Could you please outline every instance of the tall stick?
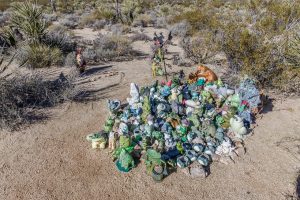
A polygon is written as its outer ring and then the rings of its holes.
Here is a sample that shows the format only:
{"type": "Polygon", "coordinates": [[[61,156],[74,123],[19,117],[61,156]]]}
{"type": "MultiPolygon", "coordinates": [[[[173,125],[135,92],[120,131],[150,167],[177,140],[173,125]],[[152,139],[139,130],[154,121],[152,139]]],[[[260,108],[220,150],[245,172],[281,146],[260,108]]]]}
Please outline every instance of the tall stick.
{"type": "Polygon", "coordinates": [[[168,77],[166,68],[166,64],[165,60],[164,53],[162,53],[163,57],[163,61],[165,74],[166,82],[168,81],[168,77]]]}

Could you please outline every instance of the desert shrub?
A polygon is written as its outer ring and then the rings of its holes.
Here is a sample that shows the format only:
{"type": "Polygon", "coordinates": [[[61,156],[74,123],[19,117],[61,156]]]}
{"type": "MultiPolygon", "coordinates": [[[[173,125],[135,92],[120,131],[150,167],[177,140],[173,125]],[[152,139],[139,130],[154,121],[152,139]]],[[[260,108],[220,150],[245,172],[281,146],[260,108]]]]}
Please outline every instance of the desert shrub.
{"type": "Polygon", "coordinates": [[[57,1],[57,7],[60,9],[58,10],[64,13],[72,13],[74,10],[74,3],[73,1],[65,0],[61,0],[57,1]]]}
{"type": "Polygon", "coordinates": [[[111,20],[115,17],[115,13],[113,9],[111,7],[107,6],[104,6],[102,5],[100,6],[92,13],[95,19],[104,19],[111,20]]]}
{"type": "Polygon", "coordinates": [[[72,41],[71,37],[70,36],[63,28],[61,29],[54,29],[53,27],[53,29],[47,32],[42,41],[44,45],[45,44],[51,48],[59,48],[63,54],[67,54],[75,50],[76,46],[76,43],[72,41]]]}
{"type": "Polygon", "coordinates": [[[79,20],[79,25],[81,28],[86,27],[91,27],[95,20],[100,20],[96,18],[92,15],[94,14],[89,14],[91,15],[87,15],[83,17],[79,20]]]}
{"type": "Polygon", "coordinates": [[[57,48],[52,48],[44,44],[38,44],[29,44],[19,48],[18,50],[18,54],[17,58],[19,62],[21,65],[25,65],[30,68],[40,68],[49,67],[53,65],[60,64],[61,64],[62,60],[62,52],[57,48]]]}
{"type": "Polygon", "coordinates": [[[131,29],[128,25],[124,25],[119,23],[118,24],[114,24],[109,27],[109,30],[113,33],[111,34],[118,36],[116,35],[120,35],[128,33],[132,30],[131,29]]]}
{"type": "Polygon", "coordinates": [[[99,36],[94,42],[93,46],[93,50],[90,50],[90,53],[95,55],[94,59],[105,61],[116,60],[122,57],[126,56],[130,56],[133,51],[132,52],[131,42],[127,37],[121,36],[114,36],[116,35],[109,36],[99,35],[99,36]]]}
{"type": "Polygon", "coordinates": [[[28,2],[24,2],[22,3],[16,3],[12,5],[12,11],[11,22],[12,26],[20,30],[26,37],[26,39],[32,42],[38,42],[44,37],[46,28],[46,24],[44,20],[42,18],[43,11],[38,5],[28,2]]]}
{"type": "Polygon", "coordinates": [[[47,24],[49,24],[55,21],[57,21],[58,18],[57,15],[53,14],[49,14],[45,13],[46,14],[43,14],[42,18],[44,19],[47,24]]]}
{"type": "Polygon", "coordinates": [[[198,36],[192,37],[187,37],[183,38],[180,44],[184,50],[185,54],[185,56],[191,60],[196,64],[203,64],[207,63],[210,59],[218,53],[218,46],[216,42],[212,42],[213,40],[214,35],[213,35],[208,32],[203,32],[200,34],[199,32],[198,36]]]}
{"type": "Polygon", "coordinates": [[[168,30],[170,30],[173,36],[184,37],[189,34],[190,30],[191,32],[191,27],[189,23],[185,20],[183,21],[175,24],[168,30]]]}
{"type": "Polygon", "coordinates": [[[77,27],[79,23],[79,17],[77,15],[73,14],[70,14],[66,15],[59,20],[59,22],[60,24],[71,29],[73,29],[77,27]]]}
{"type": "Polygon", "coordinates": [[[152,41],[152,38],[147,35],[144,33],[138,33],[130,37],[130,40],[134,41],[132,42],[137,41],[152,41]]]}
{"type": "Polygon", "coordinates": [[[294,27],[287,31],[286,37],[279,42],[284,43],[275,49],[281,50],[280,54],[277,56],[282,58],[278,64],[277,62],[278,71],[280,72],[275,78],[274,76],[273,84],[275,87],[288,94],[295,94],[300,95],[300,44],[299,25],[294,27]]]}
{"type": "Polygon", "coordinates": [[[72,52],[68,54],[67,55],[65,58],[64,62],[64,66],[68,67],[72,67],[76,65],[76,63],[75,56],[76,58],[75,52],[72,52]]]}
{"type": "Polygon", "coordinates": [[[56,32],[62,31],[67,32],[68,32],[68,28],[60,24],[54,24],[56,25],[50,25],[47,29],[47,31],[53,32],[51,31],[56,32]]]}
{"type": "MultiPolygon", "coordinates": [[[[96,53],[96,49],[93,47],[87,47],[83,52],[83,56],[86,60],[87,62],[92,63],[98,63],[102,60],[104,60],[103,58],[99,58],[96,53]]],[[[70,58],[71,60],[71,57],[70,58]]]]}
{"type": "Polygon", "coordinates": [[[288,66],[295,67],[299,69],[300,69],[300,32],[299,34],[300,29],[298,26],[298,28],[294,33],[293,31],[289,37],[288,35],[288,40],[286,43],[286,47],[284,55],[285,61],[285,62],[288,66]]]}
{"type": "Polygon", "coordinates": [[[158,17],[155,22],[154,25],[156,28],[166,28],[167,26],[167,22],[166,17],[158,17]]]}
{"type": "Polygon", "coordinates": [[[113,10],[110,7],[102,5],[101,6],[93,10],[93,11],[86,15],[80,18],[79,25],[82,27],[90,27],[96,22],[94,21],[104,20],[111,21],[115,18],[115,14],[113,10]]]}
{"type": "Polygon", "coordinates": [[[264,46],[264,37],[251,31],[247,28],[239,24],[230,23],[230,24],[224,26],[222,42],[221,46],[226,55],[230,65],[230,68],[236,71],[240,71],[243,67],[246,68],[255,65],[257,57],[262,53],[267,51],[266,46],[264,46]]]}
{"type": "Polygon", "coordinates": [[[286,29],[289,24],[295,21],[298,21],[300,17],[300,2],[298,1],[283,1],[275,0],[268,3],[267,3],[259,1],[252,1],[252,4],[250,4],[250,9],[254,10],[254,11],[259,17],[256,24],[257,28],[261,30],[261,31],[265,31],[269,34],[280,34],[286,29]]]}
{"type": "Polygon", "coordinates": [[[135,18],[132,25],[136,27],[147,27],[154,24],[156,19],[156,17],[155,19],[152,15],[148,14],[142,14],[135,18]]]}
{"type": "Polygon", "coordinates": [[[129,24],[133,22],[136,17],[142,12],[142,6],[141,8],[138,1],[126,0],[124,1],[123,2],[122,13],[123,19],[125,22],[129,24]]]}
{"type": "Polygon", "coordinates": [[[159,12],[160,12],[162,16],[166,16],[171,14],[172,9],[170,5],[168,4],[163,4],[165,5],[161,5],[159,8],[159,12]]]}
{"type": "Polygon", "coordinates": [[[281,66],[280,71],[281,73],[274,77],[272,81],[273,82],[273,86],[281,91],[286,93],[286,94],[290,95],[294,94],[295,95],[299,95],[300,93],[300,69],[289,66],[281,66]]]}
{"type": "Polygon", "coordinates": [[[96,20],[91,26],[93,28],[97,30],[103,29],[108,23],[108,21],[104,19],[100,20],[96,20]]]}
{"type": "Polygon", "coordinates": [[[76,91],[73,84],[73,80],[68,77],[64,77],[62,73],[60,77],[53,81],[46,81],[42,75],[34,74],[31,75],[27,74],[23,75],[19,74],[15,74],[13,78],[0,78],[0,124],[0,129],[6,128],[9,129],[15,129],[19,127],[19,125],[26,123],[30,123],[34,119],[43,117],[34,112],[41,108],[49,107],[54,106],[66,100],[71,99],[76,95],[76,91]]]}
{"type": "Polygon", "coordinates": [[[289,81],[287,77],[292,78],[290,79],[297,77],[297,70],[291,71],[292,68],[287,66],[284,62],[284,57],[285,53],[280,53],[280,46],[282,46],[285,40],[279,40],[277,41],[274,39],[271,40],[267,38],[267,35],[265,35],[260,32],[254,30],[250,31],[247,27],[242,28],[237,24],[229,24],[225,30],[221,45],[229,63],[229,67],[235,72],[241,72],[242,74],[246,74],[253,77],[258,80],[262,87],[275,87],[279,89],[288,88],[284,86],[284,81],[289,81]]]}
{"type": "Polygon", "coordinates": [[[213,30],[218,28],[219,26],[219,22],[216,15],[215,14],[213,9],[208,9],[210,8],[203,7],[202,9],[198,8],[188,9],[187,11],[180,13],[176,15],[172,18],[171,23],[179,23],[183,21],[187,21],[191,26],[191,32],[193,33],[206,29],[213,30]]]}

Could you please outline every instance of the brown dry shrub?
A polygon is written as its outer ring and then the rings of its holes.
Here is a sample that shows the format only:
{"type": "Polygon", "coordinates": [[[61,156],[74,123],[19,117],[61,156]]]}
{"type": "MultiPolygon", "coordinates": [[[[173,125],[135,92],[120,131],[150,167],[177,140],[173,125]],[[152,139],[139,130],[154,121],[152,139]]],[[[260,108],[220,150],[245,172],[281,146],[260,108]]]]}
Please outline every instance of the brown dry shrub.
{"type": "Polygon", "coordinates": [[[62,74],[56,80],[50,81],[45,80],[43,76],[38,74],[16,74],[11,78],[0,78],[0,89],[1,93],[0,98],[0,129],[10,129],[10,130],[18,128],[21,124],[31,123],[32,121],[42,119],[46,117],[45,115],[38,114],[39,109],[54,106],[67,100],[71,99],[76,96],[76,91],[73,84],[73,79],[66,77],[62,74]]]}

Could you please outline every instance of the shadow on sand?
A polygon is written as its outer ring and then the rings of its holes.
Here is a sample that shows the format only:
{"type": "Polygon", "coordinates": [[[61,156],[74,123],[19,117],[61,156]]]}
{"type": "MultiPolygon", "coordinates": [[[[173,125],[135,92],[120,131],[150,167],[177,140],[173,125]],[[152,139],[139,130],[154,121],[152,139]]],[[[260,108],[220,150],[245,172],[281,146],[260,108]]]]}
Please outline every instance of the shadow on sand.
{"type": "Polygon", "coordinates": [[[299,171],[298,176],[296,182],[296,194],[298,199],[300,199],[300,173],[299,171]]]}
{"type": "Polygon", "coordinates": [[[82,77],[87,76],[88,76],[98,73],[102,72],[108,69],[110,69],[114,66],[112,65],[108,65],[106,66],[92,67],[86,70],[82,75],[82,77]]]}

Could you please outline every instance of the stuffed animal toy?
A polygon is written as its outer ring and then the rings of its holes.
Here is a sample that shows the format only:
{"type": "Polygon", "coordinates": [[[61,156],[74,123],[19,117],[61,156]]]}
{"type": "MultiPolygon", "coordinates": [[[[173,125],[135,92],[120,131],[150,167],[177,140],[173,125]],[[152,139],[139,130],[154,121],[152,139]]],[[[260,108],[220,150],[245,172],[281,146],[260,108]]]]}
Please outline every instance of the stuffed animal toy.
{"type": "Polygon", "coordinates": [[[247,132],[247,130],[244,125],[242,118],[240,118],[240,117],[236,115],[230,119],[230,127],[233,132],[238,138],[242,138],[247,132]]]}
{"type": "Polygon", "coordinates": [[[205,66],[199,66],[197,71],[196,74],[197,78],[196,82],[198,79],[198,78],[203,77],[205,78],[207,82],[213,82],[218,80],[218,78],[214,72],[212,70],[205,66]]]}

